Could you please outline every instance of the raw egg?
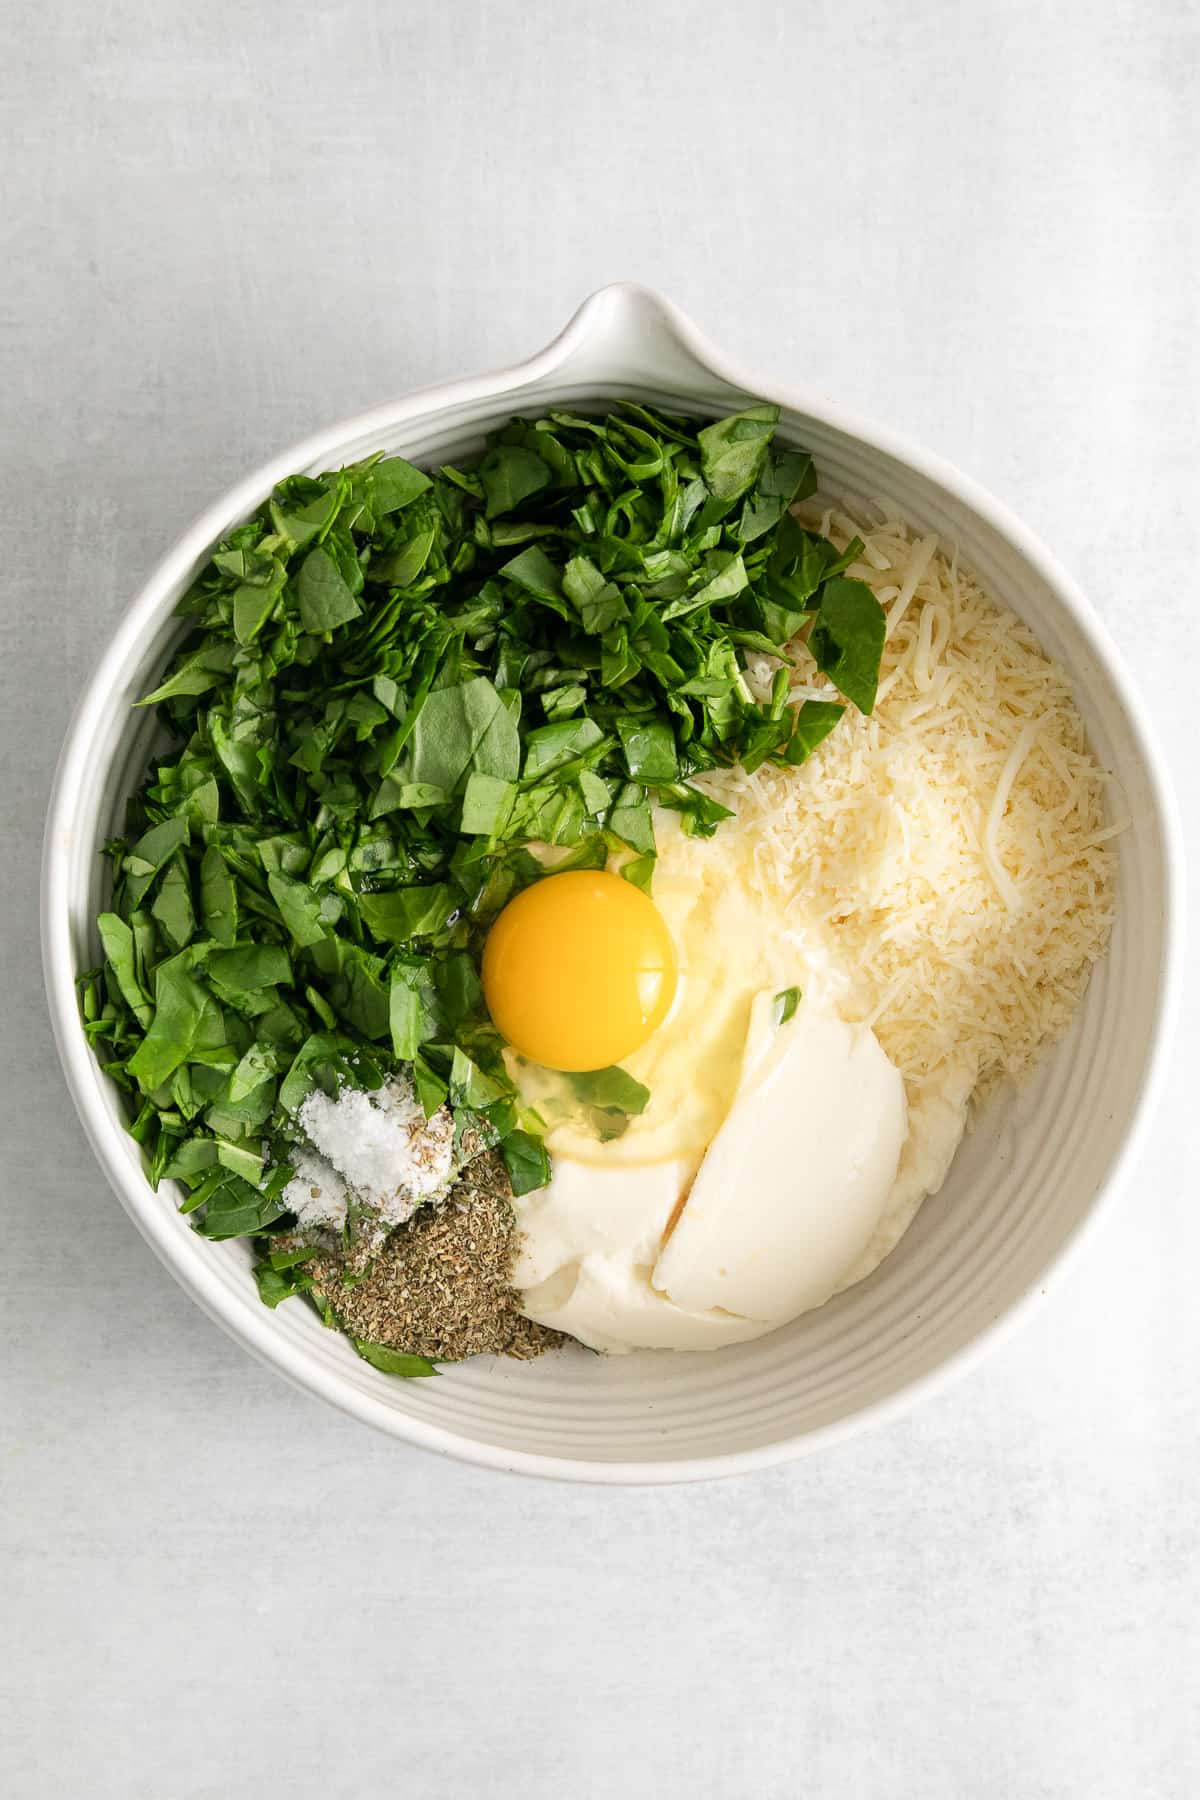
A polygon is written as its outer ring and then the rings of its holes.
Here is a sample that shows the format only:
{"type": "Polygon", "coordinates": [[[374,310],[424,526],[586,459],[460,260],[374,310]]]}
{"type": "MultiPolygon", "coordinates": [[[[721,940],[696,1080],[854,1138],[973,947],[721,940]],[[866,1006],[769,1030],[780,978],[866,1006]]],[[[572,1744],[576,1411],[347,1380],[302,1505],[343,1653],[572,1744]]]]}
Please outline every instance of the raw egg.
{"type": "Polygon", "coordinates": [[[482,964],[483,989],[489,1012],[499,1032],[520,1054],[548,1068],[575,1073],[612,1066],[646,1042],[670,1011],[676,988],[676,963],[670,932],[652,899],[618,875],[604,871],[571,871],[547,876],[517,895],[500,913],[485,943],[482,964]]]}

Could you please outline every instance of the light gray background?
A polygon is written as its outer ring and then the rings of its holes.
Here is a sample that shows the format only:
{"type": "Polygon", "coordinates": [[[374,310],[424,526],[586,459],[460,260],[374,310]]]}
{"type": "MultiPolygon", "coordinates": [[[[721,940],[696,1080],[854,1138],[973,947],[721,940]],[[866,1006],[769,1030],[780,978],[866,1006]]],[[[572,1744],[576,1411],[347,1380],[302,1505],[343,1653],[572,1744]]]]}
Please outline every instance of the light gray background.
{"type": "Polygon", "coordinates": [[[1194,845],[1200,791],[1196,740],[1200,33],[1195,5],[906,0],[429,4],[5,3],[3,287],[2,945],[4,1085],[2,1703],[0,1785],[7,1795],[159,1800],[388,1795],[648,1800],[703,1795],[1010,1800],[1194,1796],[1200,1787],[1200,1319],[1196,1023],[1185,1022],[1168,1095],[1126,1197],[1070,1284],[979,1373],[909,1420],[806,1465],[704,1489],[607,1492],[499,1478],[394,1446],[292,1391],[223,1337],[171,1284],[107,1193],[71,1112],[45,1023],[35,936],[38,842],[51,769],[75,697],[120,610],[170,539],[241,470],[313,427],[402,388],[510,360],[541,345],[590,289],[622,276],[659,286],[752,367],[817,385],[945,452],[1012,504],[1083,579],[1153,701],[1194,845]]]}

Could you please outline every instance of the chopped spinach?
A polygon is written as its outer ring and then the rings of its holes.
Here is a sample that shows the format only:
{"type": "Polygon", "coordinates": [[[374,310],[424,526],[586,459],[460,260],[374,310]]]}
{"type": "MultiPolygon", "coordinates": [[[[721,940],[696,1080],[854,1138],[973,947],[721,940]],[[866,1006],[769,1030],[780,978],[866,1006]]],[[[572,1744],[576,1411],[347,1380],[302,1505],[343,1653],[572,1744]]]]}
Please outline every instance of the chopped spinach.
{"type": "Polygon", "coordinates": [[[619,1066],[593,1071],[573,1074],[567,1077],[568,1084],[583,1107],[590,1127],[601,1141],[609,1141],[624,1134],[631,1118],[641,1114],[650,1100],[649,1090],[619,1066]]]}
{"type": "MultiPolygon", "coordinates": [[[[476,464],[421,471],[397,455],[287,481],[216,547],[183,601],[188,633],[147,699],[169,739],[128,804],[126,832],[106,847],[114,874],[111,907],[97,921],[104,965],[80,977],[82,1025],[108,1073],[122,1086],[151,1177],[179,1180],[194,1227],[212,1240],[251,1235],[269,1246],[255,1273],[267,1305],[309,1288],[304,1256],[269,1250],[271,1236],[292,1222],[284,1203],[297,1109],[313,1088],[376,1087],[404,1068],[428,1111],[449,1101],[460,1127],[501,1150],[515,1194],[545,1185],[549,1159],[517,1101],[477,975],[483,938],[502,905],[544,871],[529,843],[558,846],[560,867],[615,867],[644,889],[653,883],[655,806],[675,809],[688,832],[710,836],[728,814],[691,779],[716,765],[803,762],[842,717],[840,702],[788,702],[790,647],[801,639],[850,705],[872,709],[885,625],[872,591],[845,573],[861,546],[842,551],[798,523],[790,509],[816,488],[811,458],[774,442],[779,409],[763,404],[705,423],[630,404],[596,419],[560,411],[503,425],[476,464]],[[771,698],[757,702],[745,677],[750,653],[779,659],[771,698]]],[[[646,1089],[618,1068],[570,1078],[599,1136],[617,1136],[648,1103],[646,1089]]],[[[358,1353],[398,1374],[432,1374],[432,1367],[361,1342],[358,1353]]]]}
{"type": "Polygon", "coordinates": [[[795,1015],[801,997],[800,989],[794,985],[778,992],[775,996],[776,1008],[776,1025],[784,1025],[795,1015]]]}
{"type": "Polygon", "coordinates": [[[434,1376],[440,1373],[426,1357],[395,1350],[387,1346],[375,1344],[357,1338],[353,1340],[358,1355],[382,1372],[408,1378],[434,1376]]]}

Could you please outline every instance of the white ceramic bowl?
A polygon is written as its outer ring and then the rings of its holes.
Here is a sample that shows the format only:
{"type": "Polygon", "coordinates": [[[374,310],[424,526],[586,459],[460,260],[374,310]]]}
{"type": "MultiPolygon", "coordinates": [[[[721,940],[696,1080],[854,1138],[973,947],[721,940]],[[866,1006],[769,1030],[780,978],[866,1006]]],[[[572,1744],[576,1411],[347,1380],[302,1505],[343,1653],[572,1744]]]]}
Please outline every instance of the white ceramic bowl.
{"type": "Polygon", "coordinates": [[[1164,1058],[1180,908],[1176,834],[1165,776],[1125,674],[1090,607],[1040,544],[992,498],[938,459],[810,394],[758,381],[709,344],[671,304],[638,287],[612,286],[591,297],[553,344],[525,364],[406,396],[334,427],[271,460],[209,509],[161,563],[127,613],[82,699],[65,745],[50,812],[44,862],[44,950],[51,1011],[67,1080],[99,1160],[132,1219],[179,1282],[232,1335],[299,1385],[397,1437],[490,1466],[569,1479],[653,1482],[716,1476],[775,1464],[893,1415],[967,1364],[1040,1291],[1113,1188],[1144,1121],[1164,1058]],[[102,903],[103,865],[98,853],[146,756],[145,721],[129,704],[152,684],[177,631],[172,609],[214,540],[255,508],[284,474],[339,465],[381,448],[426,464],[463,457],[509,415],[632,397],[696,412],[726,410],[751,395],[780,402],[783,435],[814,452],[825,489],[892,496],[913,523],[955,544],[994,595],[1024,617],[1070,673],[1099,759],[1117,775],[1133,827],[1120,840],[1119,916],[1109,956],[1095,974],[1075,1028],[1020,1096],[993,1105],[962,1147],[947,1183],[872,1278],[767,1338],[709,1355],[648,1353],[606,1360],[572,1350],[528,1365],[479,1358],[430,1381],[403,1382],[374,1371],[299,1302],[269,1312],[258,1302],[245,1243],[210,1245],[189,1230],[170,1184],[152,1192],[122,1121],[118,1093],[100,1072],[79,1028],[72,978],[98,959],[92,919],[102,903]]]}

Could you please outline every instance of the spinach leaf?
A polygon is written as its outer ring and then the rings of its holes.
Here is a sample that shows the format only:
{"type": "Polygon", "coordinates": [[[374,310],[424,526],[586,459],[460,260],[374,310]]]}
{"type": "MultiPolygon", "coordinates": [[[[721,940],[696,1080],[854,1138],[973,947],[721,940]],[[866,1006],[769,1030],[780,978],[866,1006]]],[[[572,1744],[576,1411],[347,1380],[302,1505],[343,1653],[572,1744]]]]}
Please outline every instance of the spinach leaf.
{"type": "Polygon", "coordinates": [[[235,644],[216,641],[181,659],[167,679],[137,703],[141,706],[155,705],[170,699],[200,696],[219,686],[232,667],[235,650],[235,644]]]}
{"type": "Polygon", "coordinates": [[[656,850],[652,813],[645,789],[632,782],[623,787],[609,815],[609,829],[621,842],[646,855],[653,856],[656,850]]]}
{"type": "Polygon", "coordinates": [[[776,1008],[776,1024],[781,1026],[789,1021],[796,1013],[801,996],[800,989],[794,985],[775,994],[776,1008]]]}
{"type": "Polygon", "coordinates": [[[598,776],[590,768],[584,768],[579,771],[578,780],[581,794],[589,813],[601,817],[605,815],[612,804],[613,792],[611,784],[598,776]]]}
{"type": "Polygon", "coordinates": [[[785,452],[767,463],[752,493],[746,496],[736,533],[744,544],[754,541],[776,528],[789,508],[811,495],[816,490],[816,474],[811,456],[804,452],[785,452]]]}
{"type": "Polygon", "coordinates": [[[431,1117],[446,1101],[448,1096],[448,1085],[423,1053],[418,1052],[412,1063],[412,1078],[417,1097],[427,1117],[431,1117]]]}
{"type": "Polygon", "coordinates": [[[219,1181],[203,1198],[204,1213],[201,1219],[193,1221],[193,1230],[213,1242],[259,1234],[282,1218],[286,1210],[277,1194],[259,1190],[235,1172],[221,1168],[219,1181]]]}
{"type": "Polygon", "coordinates": [[[574,1093],[587,1109],[592,1128],[603,1142],[622,1136],[628,1127],[630,1118],[641,1114],[649,1102],[649,1090],[619,1066],[573,1074],[566,1078],[574,1093]]]}
{"type": "Polygon", "coordinates": [[[138,978],[135,957],[133,931],[119,915],[110,912],[99,915],[98,925],[106,959],[121,993],[132,1012],[137,1023],[144,1030],[149,1028],[154,1010],[138,978]]]}
{"type": "Polygon", "coordinates": [[[836,549],[830,542],[807,530],[790,514],[781,521],[771,556],[766,567],[766,587],[774,613],[769,613],[766,622],[768,635],[784,643],[802,623],[821,584],[838,558],[836,549]],[[796,621],[780,629],[775,622],[777,614],[796,621]]]}
{"type": "Polygon", "coordinates": [[[619,588],[605,576],[586,555],[576,555],[567,562],[562,581],[562,590],[576,608],[584,631],[591,635],[600,635],[619,622],[629,617],[629,610],[619,588]]]}
{"type": "Polygon", "coordinates": [[[615,1108],[631,1115],[637,1115],[644,1111],[649,1099],[649,1090],[619,1066],[573,1075],[571,1081],[579,1098],[592,1105],[615,1108]]]}
{"type": "Polygon", "coordinates": [[[568,610],[563,603],[563,574],[541,548],[534,544],[500,567],[499,574],[536,597],[549,602],[565,617],[568,610]]]}
{"type": "Polygon", "coordinates": [[[238,921],[237,888],[220,848],[214,843],[205,848],[200,866],[201,915],[207,935],[221,945],[232,945],[237,938],[238,921]]]}
{"type": "Polygon", "coordinates": [[[665,720],[656,718],[622,717],[615,721],[630,779],[649,785],[677,781],[679,773],[674,734],[671,725],[665,720]]]}
{"type": "Polygon", "coordinates": [[[208,1015],[213,1011],[213,1004],[191,973],[187,956],[186,952],[159,965],[155,973],[153,1018],[140,1045],[127,1062],[128,1073],[147,1094],[159,1089],[189,1056],[208,1015]]]}
{"type": "Polygon", "coordinates": [[[274,563],[272,580],[267,584],[244,583],[235,590],[232,599],[232,616],[234,636],[240,645],[251,645],[276,610],[278,599],[286,581],[286,570],[282,564],[274,563]]]}
{"type": "Polygon", "coordinates": [[[553,479],[551,470],[543,460],[532,451],[514,445],[498,444],[483,457],[479,471],[486,500],[485,516],[489,519],[511,511],[523,500],[547,487],[553,479]]]}
{"type": "Polygon", "coordinates": [[[284,1115],[284,1124],[288,1124],[288,1116],[294,1114],[313,1090],[318,1087],[332,1096],[341,1084],[364,1085],[360,1079],[356,1084],[353,1058],[356,1048],[354,1041],[331,1031],[321,1031],[309,1035],[297,1050],[278,1092],[278,1105],[284,1115]]]}
{"type": "Polygon", "coordinates": [[[822,672],[829,674],[840,691],[864,714],[870,714],[874,707],[886,627],[884,610],[870,588],[863,582],[842,576],[826,581],[821,591],[820,607],[809,640],[809,648],[822,672]]]}
{"type": "Polygon", "coordinates": [[[326,936],[322,916],[322,903],[319,895],[311,887],[282,873],[270,873],[267,879],[269,891],[285,927],[298,947],[310,947],[322,942],[326,936]]]}
{"type": "Polygon", "coordinates": [[[584,717],[546,725],[528,733],[525,740],[525,759],[522,773],[527,782],[535,776],[544,779],[550,772],[567,768],[605,741],[605,734],[592,718],[584,717]]]}
{"type": "Polygon", "coordinates": [[[416,974],[401,964],[392,969],[389,993],[389,1026],[394,1054],[402,1062],[413,1062],[427,1033],[424,1029],[425,1015],[416,974]]]}
{"type": "Polygon", "coordinates": [[[273,1309],[285,1299],[310,1292],[313,1286],[313,1275],[304,1265],[317,1253],[312,1249],[303,1249],[285,1254],[285,1259],[277,1262],[275,1254],[256,1263],[253,1270],[260,1298],[264,1304],[273,1309]]]}
{"type": "Polygon", "coordinates": [[[325,937],[307,953],[319,978],[317,985],[337,1015],[370,1042],[390,1036],[390,1001],[388,987],[384,985],[382,960],[353,943],[338,937],[325,937]]]}
{"type": "Polygon", "coordinates": [[[802,764],[834,728],[841,718],[845,708],[838,703],[807,700],[797,709],[794,726],[785,754],[788,763],[794,765],[802,764]]]}
{"type": "Polygon", "coordinates": [[[435,1376],[441,1372],[431,1362],[422,1356],[398,1351],[386,1346],[371,1343],[365,1340],[354,1338],[354,1347],[361,1358],[384,1373],[407,1378],[435,1376]]]}
{"type": "Polygon", "coordinates": [[[761,404],[725,418],[701,430],[698,434],[701,457],[701,473],[710,493],[718,502],[733,502],[753,486],[764,466],[780,414],[777,405],[761,404]]]}
{"type": "Polygon", "coordinates": [[[263,1084],[277,1073],[281,1059],[278,1051],[268,1043],[255,1041],[244,1053],[230,1076],[226,1100],[236,1105],[262,1088],[263,1084]]]}
{"type": "Polygon", "coordinates": [[[548,721],[558,721],[577,713],[587,702],[587,690],[581,683],[575,682],[542,693],[543,710],[548,721]]]}
{"type": "Polygon", "coordinates": [[[431,969],[432,985],[439,1003],[441,1023],[448,1029],[456,1032],[484,1014],[483,990],[474,959],[465,951],[453,951],[432,962],[431,969]]]}
{"type": "Polygon", "coordinates": [[[488,677],[479,676],[461,685],[440,688],[430,693],[418,715],[411,742],[410,767],[412,781],[449,798],[468,769],[501,779],[514,780],[520,769],[520,740],[515,715],[488,677]]]}
{"type": "Polygon", "coordinates": [[[550,1160],[542,1140],[523,1130],[515,1130],[502,1140],[500,1148],[514,1196],[519,1197],[547,1186],[550,1179],[550,1160]]]}
{"type": "Polygon", "coordinates": [[[217,1138],[217,1159],[221,1166],[240,1176],[249,1185],[257,1189],[261,1186],[264,1166],[262,1154],[245,1145],[217,1138]]]}
{"type": "Polygon", "coordinates": [[[370,471],[371,504],[377,517],[383,517],[409,505],[416,497],[430,488],[432,484],[428,476],[401,457],[394,456],[377,463],[370,471]]]}
{"type": "Polygon", "coordinates": [[[179,1144],[169,1162],[163,1167],[162,1174],[169,1179],[191,1182],[210,1169],[217,1159],[217,1145],[212,1137],[194,1136],[179,1144]]]}
{"type": "Polygon", "coordinates": [[[454,1048],[449,1078],[449,1098],[451,1105],[457,1109],[469,1109],[480,1112],[504,1096],[505,1088],[481,1069],[459,1044],[454,1048]]]}
{"type": "Polygon", "coordinates": [[[623,861],[619,866],[618,872],[621,877],[647,894],[651,893],[656,856],[653,852],[623,861]]]}
{"type": "Polygon", "coordinates": [[[459,906],[460,898],[455,889],[444,882],[401,888],[386,893],[364,894],[359,897],[359,907],[365,924],[376,939],[384,943],[407,944],[418,938],[431,938],[440,934],[459,906]]]}
{"type": "Polygon", "coordinates": [[[124,903],[131,908],[139,905],[163,867],[187,844],[190,834],[189,820],[185,814],[164,820],[147,831],[126,851],[122,866],[124,903]]]}
{"type": "Polygon", "coordinates": [[[209,981],[222,998],[236,1000],[270,986],[290,983],[292,979],[291,963],[286,950],[279,946],[262,944],[248,944],[240,947],[210,952],[205,966],[209,981]]]}
{"type": "Polygon", "coordinates": [[[492,775],[473,772],[468,778],[463,798],[460,830],[467,834],[497,837],[502,834],[509,820],[517,794],[516,782],[504,780],[492,775]]]}
{"type": "Polygon", "coordinates": [[[361,609],[335,560],[324,547],[318,546],[311,551],[301,566],[297,579],[297,597],[301,620],[306,630],[315,634],[330,632],[360,615],[361,609]]]}

